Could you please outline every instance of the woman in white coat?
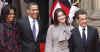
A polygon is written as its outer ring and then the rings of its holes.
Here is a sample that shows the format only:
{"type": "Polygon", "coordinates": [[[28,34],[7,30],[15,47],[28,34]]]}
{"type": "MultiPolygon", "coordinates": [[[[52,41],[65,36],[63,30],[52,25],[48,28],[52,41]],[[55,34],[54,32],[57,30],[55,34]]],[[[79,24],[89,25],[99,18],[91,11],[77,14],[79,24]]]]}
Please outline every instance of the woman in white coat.
{"type": "Polygon", "coordinates": [[[71,36],[71,32],[69,31],[72,29],[72,25],[71,27],[68,22],[68,18],[65,13],[61,8],[59,8],[55,10],[54,15],[54,24],[50,25],[48,29],[46,40],[46,43],[45,52],[69,52],[69,44],[68,40],[69,40],[71,36]]]}

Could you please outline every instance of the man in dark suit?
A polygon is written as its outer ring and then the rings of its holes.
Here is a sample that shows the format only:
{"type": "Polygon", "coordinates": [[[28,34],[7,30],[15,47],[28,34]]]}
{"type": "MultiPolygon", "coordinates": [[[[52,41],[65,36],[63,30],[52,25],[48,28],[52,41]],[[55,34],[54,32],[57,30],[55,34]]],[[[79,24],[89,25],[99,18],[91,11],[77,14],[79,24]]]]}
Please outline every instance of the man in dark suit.
{"type": "Polygon", "coordinates": [[[88,19],[87,12],[83,10],[80,10],[76,12],[77,20],[79,24],[79,26],[73,29],[72,32],[72,39],[71,37],[72,43],[71,41],[72,45],[72,52],[96,52],[96,45],[98,41],[98,33],[96,28],[94,27],[88,26],[87,23],[88,23],[88,19]]]}
{"type": "Polygon", "coordinates": [[[39,20],[39,7],[37,3],[30,3],[28,6],[26,11],[27,11],[28,16],[25,17],[16,21],[18,22],[16,23],[18,28],[19,28],[19,30],[21,34],[20,33],[21,37],[20,35],[22,42],[22,52],[40,52],[40,47],[39,49],[40,45],[40,42],[39,37],[41,33],[40,31],[42,30],[40,30],[41,28],[39,20]]]}

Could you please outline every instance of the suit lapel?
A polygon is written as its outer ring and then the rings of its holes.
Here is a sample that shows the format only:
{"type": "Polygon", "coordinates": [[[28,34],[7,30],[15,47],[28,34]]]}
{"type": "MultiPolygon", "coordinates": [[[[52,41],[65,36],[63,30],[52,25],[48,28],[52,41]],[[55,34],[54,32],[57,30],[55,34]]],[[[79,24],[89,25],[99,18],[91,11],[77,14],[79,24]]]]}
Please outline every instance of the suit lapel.
{"type": "Polygon", "coordinates": [[[88,33],[86,34],[88,35],[87,40],[90,40],[92,34],[91,29],[91,27],[90,29],[88,25],[87,29],[88,33]]]}
{"type": "Polygon", "coordinates": [[[41,20],[37,19],[38,20],[39,30],[38,35],[36,39],[36,41],[39,40],[40,32],[41,26],[40,25],[40,21],[41,20]]]}
{"type": "Polygon", "coordinates": [[[32,37],[33,40],[35,41],[31,28],[30,23],[28,17],[26,17],[25,22],[25,27],[28,32],[29,30],[29,36],[32,37]]]}
{"type": "Polygon", "coordinates": [[[79,39],[80,42],[82,38],[81,37],[80,32],[78,28],[76,28],[76,32],[77,36],[79,39]]]}
{"type": "Polygon", "coordinates": [[[33,40],[35,41],[36,41],[39,39],[40,30],[41,28],[40,29],[41,25],[40,27],[40,21],[38,19],[39,31],[38,35],[36,39],[36,40],[34,38],[31,28],[30,23],[28,17],[26,17],[24,23],[25,21],[25,27],[28,32],[29,30],[29,34],[31,35],[28,36],[32,37],[33,40]]]}

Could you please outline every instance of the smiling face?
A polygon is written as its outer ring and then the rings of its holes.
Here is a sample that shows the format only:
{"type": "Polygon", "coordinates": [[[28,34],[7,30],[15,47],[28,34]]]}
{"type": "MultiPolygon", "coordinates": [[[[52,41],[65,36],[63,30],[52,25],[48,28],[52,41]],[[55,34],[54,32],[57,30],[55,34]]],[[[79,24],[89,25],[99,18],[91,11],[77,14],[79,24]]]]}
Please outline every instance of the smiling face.
{"type": "Polygon", "coordinates": [[[66,20],[66,15],[61,11],[57,13],[57,19],[60,24],[64,24],[66,20]]]}
{"type": "Polygon", "coordinates": [[[85,27],[86,26],[88,22],[88,18],[86,14],[80,14],[79,17],[78,21],[80,26],[85,27]]]}
{"type": "Polygon", "coordinates": [[[15,14],[14,9],[10,9],[8,16],[6,18],[7,23],[9,23],[13,22],[14,18],[15,18],[15,14]]]}
{"type": "Polygon", "coordinates": [[[38,18],[39,14],[39,10],[38,5],[31,5],[30,8],[27,9],[27,11],[29,15],[30,16],[34,19],[38,18]]]}

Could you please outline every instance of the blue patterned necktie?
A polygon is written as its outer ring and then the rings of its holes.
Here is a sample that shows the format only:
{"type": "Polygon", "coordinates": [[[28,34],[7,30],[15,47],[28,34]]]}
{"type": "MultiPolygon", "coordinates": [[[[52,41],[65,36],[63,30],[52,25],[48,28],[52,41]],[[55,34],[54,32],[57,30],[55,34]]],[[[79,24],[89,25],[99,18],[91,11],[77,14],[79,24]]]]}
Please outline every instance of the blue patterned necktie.
{"type": "Polygon", "coordinates": [[[33,20],[33,34],[35,40],[36,38],[36,29],[35,24],[35,20],[33,20]]]}

